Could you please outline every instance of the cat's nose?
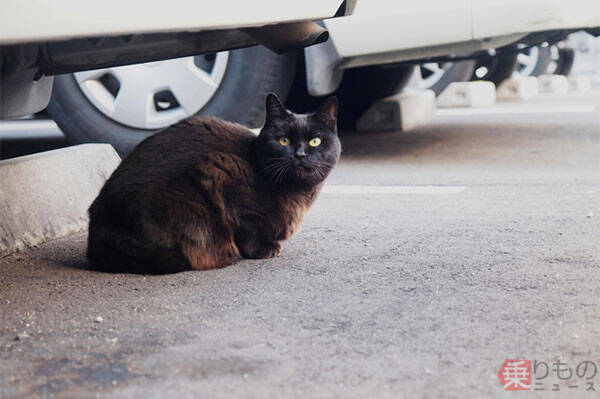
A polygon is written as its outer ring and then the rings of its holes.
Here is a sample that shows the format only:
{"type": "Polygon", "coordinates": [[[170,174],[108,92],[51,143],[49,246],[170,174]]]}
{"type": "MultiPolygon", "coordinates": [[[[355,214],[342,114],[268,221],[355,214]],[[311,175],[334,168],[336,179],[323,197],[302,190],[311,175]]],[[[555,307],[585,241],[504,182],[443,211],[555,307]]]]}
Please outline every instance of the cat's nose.
{"type": "Polygon", "coordinates": [[[296,156],[302,158],[306,156],[306,154],[305,150],[303,146],[302,146],[298,148],[297,149],[295,153],[296,156]]]}

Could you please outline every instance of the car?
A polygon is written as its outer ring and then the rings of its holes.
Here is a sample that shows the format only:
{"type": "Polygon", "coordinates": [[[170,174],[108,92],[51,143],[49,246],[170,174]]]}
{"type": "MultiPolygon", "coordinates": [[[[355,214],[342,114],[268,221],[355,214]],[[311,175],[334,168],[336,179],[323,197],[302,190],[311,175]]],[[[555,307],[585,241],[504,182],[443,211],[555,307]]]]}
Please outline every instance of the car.
{"type": "MultiPolygon", "coordinates": [[[[102,4],[90,1],[52,0],[41,2],[33,0],[21,0],[17,2],[4,1],[0,5],[0,118],[12,118],[36,112],[46,107],[56,75],[86,70],[153,61],[153,68],[159,68],[160,60],[209,53],[261,44],[277,52],[284,52],[292,48],[302,47],[327,39],[326,30],[311,21],[349,12],[352,1],[334,0],[311,0],[300,3],[286,3],[273,0],[257,0],[250,3],[224,0],[218,2],[179,0],[164,2],[126,1],[106,0],[102,4]]],[[[269,79],[273,80],[281,67],[273,66],[277,61],[263,59],[269,72],[253,83],[258,86],[267,85],[269,79]]],[[[227,79],[225,75],[215,72],[214,80],[227,79]]],[[[224,57],[218,55],[214,65],[220,66],[224,57]]],[[[164,103],[163,94],[157,94],[157,103],[164,103]]],[[[132,94],[128,87],[122,87],[128,95],[132,94]]],[[[184,69],[192,64],[179,63],[184,69]]],[[[201,73],[191,68],[190,73],[201,73]]],[[[253,76],[245,77],[252,82],[253,76]]],[[[187,105],[183,98],[180,103],[187,105]]]]}
{"type": "Polygon", "coordinates": [[[600,0],[575,0],[567,2],[556,0],[520,1],[512,0],[425,0],[405,6],[390,0],[358,1],[352,15],[336,19],[325,20],[325,26],[331,35],[327,42],[305,49],[307,92],[313,96],[322,96],[337,92],[341,94],[346,105],[342,104],[341,111],[351,112],[345,119],[353,123],[373,101],[405,87],[411,79],[406,76],[412,74],[411,65],[419,65],[419,72],[438,76],[428,85],[439,94],[452,80],[486,79],[499,84],[514,72],[518,54],[528,48],[544,43],[558,43],[570,33],[580,30],[585,30],[595,35],[600,35],[600,0]],[[487,73],[482,74],[481,66],[488,64],[487,73]],[[433,87],[445,74],[447,79],[433,87]],[[481,75],[469,75],[470,68],[481,75]],[[435,66],[425,71],[427,64],[435,66]],[[357,94],[348,96],[349,91],[357,94]]]}
{"type": "Polygon", "coordinates": [[[78,73],[58,77],[48,111],[69,139],[76,143],[99,141],[111,143],[124,155],[148,135],[192,114],[215,115],[256,128],[261,126],[263,120],[259,108],[265,93],[265,84],[287,101],[289,106],[300,112],[311,108],[323,96],[335,94],[341,99],[340,123],[349,128],[374,101],[398,92],[415,80],[415,69],[419,73],[417,87],[432,89],[438,95],[453,81],[486,79],[498,84],[515,72],[518,56],[546,43],[550,46],[563,40],[569,33],[583,29],[595,35],[600,34],[600,0],[552,0],[525,2],[513,0],[427,0],[416,3],[404,4],[389,0],[357,0],[351,4],[351,12],[338,13],[336,18],[327,18],[321,24],[329,33],[328,41],[281,55],[259,48],[209,53],[204,56],[78,73]],[[255,81],[244,76],[250,70],[260,72],[262,79],[255,81]],[[122,97],[128,101],[117,101],[119,90],[131,95],[122,97]],[[241,78],[231,80],[232,71],[241,78]]]}

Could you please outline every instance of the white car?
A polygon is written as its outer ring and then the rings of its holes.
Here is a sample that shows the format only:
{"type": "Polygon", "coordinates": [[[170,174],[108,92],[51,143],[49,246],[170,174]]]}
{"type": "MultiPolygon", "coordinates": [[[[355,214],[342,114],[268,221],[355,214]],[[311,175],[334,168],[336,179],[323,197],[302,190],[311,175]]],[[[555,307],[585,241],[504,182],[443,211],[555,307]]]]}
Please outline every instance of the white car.
{"type": "MultiPolygon", "coordinates": [[[[54,93],[48,111],[72,142],[102,141],[112,143],[123,155],[148,135],[194,113],[219,116],[254,127],[262,124],[262,100],[267,86],[284,98],[288,95],[288,104],[299,111],[311,108],[315,98],[334,93],[341,98],[340,118],[342,123],[351,124],[373,101],[399,91],[408,83],[415,65],[421,65],[421,72],[436,79],[430,85],[437,93],[453,80],[484,79],[499,82],[514,70],[517,55],[538,44],[558,42],[571,32],[583,29],[600,35],[600,0],[424,0],[417,2],[399,2],[395,0],[358,0],[349,2],[337,18],[325,19],[322,24],[329,31],[329,41],[280,55],[258,47],[148,64],[114,67],[59,76],[55,80],[54,93]]],[[[293,9],[293,2],[278,2],[278,10],[293,9]]],[[[338,4],[331,4],[320,13],[331,12],[338,4]]],[[[302,2],[302,7],[313,7],[315,2],[302,2]]],[[[243,1],[230,9],[237,13],[243,1]]]]}
{"type": "Polygon", "coordinates": [[[433,81],[427,85],[439,94],[452,80],[484,79],[499,83],[510,75],[517,66],[519,54],[535,45],[560,41],[572,32],[583,29],[600,36],[600,0],[422,0],[417,2],[403,3],[392,0],[359,0],[352,15],[324,21],[331,37],[327,42],[305,49],[307,91],[313,96],[323,96],[339,90],[346,97],[340,112],[346,111],[346,119],[354,120],[374,100],[398,91],[407,83],[412,71],[408,66],[412,64],[421,64],[421,73],[426,72],[433,81]],[[442,70],[439,65],[452,65],[452,70],[442,70]],[[448,62],[462,60],[453,64],[448,62]],[[440,80],[444,73],[446,79],[440,80]]]}
{"type": "MultiPolygon", "coordinates": [[[[102,2],[83,0],[0,0],[0,118],[17,117],[41,110],[48,104],[54,75],[100,68],[154,61],[135,73],[140,79],[156,75],[149,72],[155,70],[165,74],[178,74],[191,79],[178,92],[177,102],[186,112],[167,112],[180,118],[198,111],[189,100],[196,95],[202,98],[214,97],[209,91],[230,79],[228,69],[234,70],[236,62],[245,62],[247,57],[230,56],[220,51],[251,46],[259,43],[277,52],[303,47],[326,39],[327,34],[324,28],[310,21],[345,14],[350,9],[343,0],[309,0],[291,3],[274,0],[255,0],[248,2],[233,0],[208,1],[202,0],[173,0],[166,2],[131,0],[124,1],[106,0],[102,2]],[[214,54],[206,59],[214,66],[208,71],[204,71],[205,61],[196,67],[192,59],[165,65],[160,60],[207,53],[214,54]]],[[[144,111],[148,113],[148,121],[143,128],[156,128],[173,119],[164,115],[153,117],[151,98],[142,98],[135,81],[124,77],[128,70],[124,69],[112,77],[80,74],[77,81],[85,88],[96,106],[115,110],[117,120],[122,109],[119,103],[140,100],[144,111]],[[95,90],[92,81],[93,76],[122,91],[113,106],[95,90]]],[[[248,89],[269,89],[270,80],[280,81],[278,74],[283,67],[269,54],[257,54],[256,66],[244,70],[238,79],[256,85],[248,89]]],[[[156,104],[163,104],[164,91],[163,81],[156,81],[152,88],[156,104]]],[[[140,121],[124,112],[123,117],[125,122],[135,126],[140,121]]]]}

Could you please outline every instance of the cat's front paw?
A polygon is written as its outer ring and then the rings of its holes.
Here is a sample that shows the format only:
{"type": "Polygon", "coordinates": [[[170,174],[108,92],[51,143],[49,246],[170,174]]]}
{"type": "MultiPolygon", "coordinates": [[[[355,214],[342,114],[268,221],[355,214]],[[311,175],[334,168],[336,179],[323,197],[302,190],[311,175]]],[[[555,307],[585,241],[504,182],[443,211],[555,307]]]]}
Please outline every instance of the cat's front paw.
{"type": "Polygon", "coordinates": [[[253,254],[252,258],[259,259],[273,258],[279,255],[281,251],[281,245],[277,242],[265,242],[267,243],[262,243],[260,247],[256,248],[253,254]]]}

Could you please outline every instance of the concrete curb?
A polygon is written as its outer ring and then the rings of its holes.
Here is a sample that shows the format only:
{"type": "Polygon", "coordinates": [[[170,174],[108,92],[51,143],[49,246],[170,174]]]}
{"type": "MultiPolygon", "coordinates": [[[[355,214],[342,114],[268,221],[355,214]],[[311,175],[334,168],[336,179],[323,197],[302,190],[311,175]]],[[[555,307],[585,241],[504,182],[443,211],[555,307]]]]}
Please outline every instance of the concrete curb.
{"type": "Polygon", "coordinates": [[[512,77],[502,82],[496,91],[496,97],[497,101],[515,101],[526,100],[535,97],[539,92],[539,84],[537,78],[532,76],[515,76],[517,77],[512,77]]]}
{"type": "Polygon", "coordinates": [[[387,131],[394,130],[407,131],[419,126],[427,123],[433,120],[435,112],[435,93],[430,90],[406,90],[397,94],[380,100],[371,105],[369,109],[358,119],[356,126],[356,130],[360,132],[367,131],[387,131]]]}
{"type": "Polygon", "coordinates": [[[569,85],[567,77],[562,75],[544,74],[539,76],[538,77],[539,87],[540,93],[551,93],[557,95],[565,95],[569,89],[569,85]]]}
{"type": "Polygon", "coordinates": [[[487,107],[495,104],[496,96],[496,88],[493,82],[487,81],[475,81],[471,82],[452,82],[437,98],[437,107],[442,108],[465,107],[487,107]]]}
{"type": "Polygon", "coordinates": [[[104,183],[120,162],[120,158],[114,149],[109,144],[85,144],[36,154],[0,161],[0,256],[30,246],[62,237],[87,228],[87,210],[104,183]]]}

